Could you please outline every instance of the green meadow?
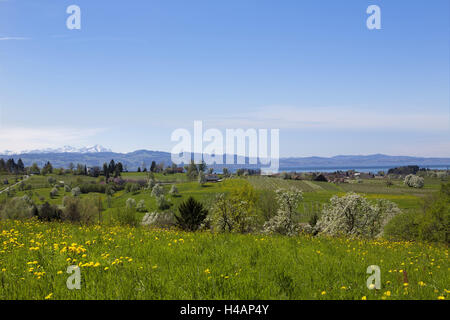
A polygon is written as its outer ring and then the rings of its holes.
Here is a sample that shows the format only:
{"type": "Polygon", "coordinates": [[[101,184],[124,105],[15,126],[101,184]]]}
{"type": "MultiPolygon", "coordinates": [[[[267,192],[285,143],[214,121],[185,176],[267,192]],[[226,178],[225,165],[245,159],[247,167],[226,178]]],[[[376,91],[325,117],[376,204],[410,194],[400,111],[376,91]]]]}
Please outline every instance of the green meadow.
{"type": "MultiPolygon", "coordinates": [[[[144,200],[148,212],[158,211],[157,203],[150,190],[144,188],[135,192],[116,191],[108,203],[106,194],[94,193],[80,194],[81,198],[92,198],[102,202],[101,222],[87,225],[59,222],[42,222],[35,219],[21,220],[0,220],[0,299],[359,299],[446,299],[450,291],[448,245],[408,241],[365,240],[303,235],[292,237],[256,234],[217,233],[206,231],[191,233],[173,229],[155,229],[142,226],[134,227],[113,223],[114,210],[125,207],[127,199],[144,200]],[[382,286],[379,290],[368,290],[366,282],[370,275],[366,271],[369,265],[380,265],[382,286]],[[65,284],[68,278],[67,267],[74,265],[81,269],[81,290],[69,290],[65,284]]],[[[305,222],[335,195],[341,196],[349,192],[360,193],[370,199],[387,199],[397,204],[401,210],[413,214],[421,210],[427,197],[439,190],[442,181],[438,179],[427,179],[425,189],[415,189],[404,186],[402,180],[393,180],[393,185],[388,187],[382,180],[368,179],[356,184],[334,184],[325,182],[285,180],[279,178],[255,176],[228,178],[220,182],[201,185],[196,181],[190,181],[185,174],[155,174],[155,178],[163,187],[166,195],[174,183],[178,187],[179,196],[168,196],[172,205],[170,210],[175,211],[179,204],[191,196],[210,208],[219,193],[229,193],[245,184],[252,186],[259,196],[264,197],[266,191],[294,187],[303,191],[303,199],[298,208],[298,220],[305,222]]],[[[50,197],[49,176],[72,186],[83,183],[99,183],[98,178],[69,175],[32,175],[25,182],[32,190],[20,190],[16,187],[12,194],[0,193],[0,201],[28,194],[36,204],[50,203],[60,206],[64,197],[72,195],[60,187],[57,196],[50,197]]],[[[147,180],[147,173],[124,173],[122,179],[147,180]]]]}

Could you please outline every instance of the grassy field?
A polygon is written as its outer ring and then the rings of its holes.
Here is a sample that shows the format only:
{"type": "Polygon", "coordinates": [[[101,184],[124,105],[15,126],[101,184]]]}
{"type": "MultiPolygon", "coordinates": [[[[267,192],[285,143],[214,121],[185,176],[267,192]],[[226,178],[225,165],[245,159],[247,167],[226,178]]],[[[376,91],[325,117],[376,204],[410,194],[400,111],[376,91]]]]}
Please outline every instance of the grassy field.
{"type": "Polygon", "coordinates": [[[442,246],[403,242],[364,241],[341,239],[298,237],[265,237],[253,235],[190,233],[139,228],[98,226],[80,226],[61,223],[43,223],[35,221],[1,221],[0,282],[0,299],[276,299],[442,299],[448,297],[449,281],[448,274],[449,270],[448,249],[442,246]],[[378,290],[369,290],[366,285],[367,277],[366,270],[369,265],[378,265],[381,269],[382,288],[378,290]],[[81,290],[69,290],[66,286],[67,275],[66,270],[69,265],[79,265],[82,279],[81,290]]]}
{"type": "MultiPolygon", "coordinates": [[[[144,200],[148,212],[159,211],[150,190],[141,190],[135,194],[122,190],[114,194],[108,207],[105,194],[89,193],[80,196],[101,198],[104,209],[102,213],[104,224],[85,226],[57,222],[47,223],[35,221],[0,221],[0,299],[282,299],[447,299],[450,285],[448,251],[447,246],[407,242],[367,241],[304,236],[292,237],[228,234],[194,233],[112,225],[107,222],[114,209],[124,207],[127,199],[144,200]],[[368,290],[366,286],[368,265],[379,265],[382,271],[382,290],[368,290]],[[71,264],[79,266],[82,277],[82,290],[66,289],[67,269],[71,264]]],[[[324,182],[281,180],[277,178],[261,177],[234,178],[201,186],[195,181],[189,181],[184,174],[168,175],[157,174],[156,178],[167,192],[175,182],[181,195],[177,197],[168,196],[175,210],[180,202],[192,196],[209,207],[219,192],[230,192],[245,183],[251,184],[257,192],[293,187],[303,190],[304,199],[298,209],[303,221],[307,221],[310,213],[319,209],[334,195],[342,195],[351,191],[363,194],[370,199],[387,199],[397,203],[402,210],[413,212],[421,210],[423,199],[439,189],[441,180],[428,178],[425,189],[406,188],[399,179],[390,187],[378,179],[365,180],[361,183],[336,185],[324,182]]],[[[63,197],[71,194],[60,187],[57,197],[49,198],[51,187],[47,182],[48,176],[32,176],[25,182],[32,186],[32,199],[37,205],[47,201],[53,204],[61,204],[63,197]]],[[[68,175],[54,176],[56,180],[72,185],[98,181],[94,178],[68,175]]],[[[146,173],[126,173],[122,178],[132,180],[146,179],[146,173]]],[[[15,196],[21,196],[31,191],[19,191],[16,186],[15,196]]],[[[8,196],[0,193],[0,201],[4,201],[8,196]]]]}
{"type": "MultiPolygon", "coordinates": [[[[251,177],[247,180],[258,190],[274,190],[278,188],[284,188],[295,187],[303,191],[304,199],[303,203],[308,207],[314,205],[322,205],[327,202],[333,195],[341,196],[348,192],[353,192],[363,194],[371,199],[386,199],[395,202],[403,211],[414,211],[420,209],[425,198],[433,193],[438,191],[442,182],[440,179],[427,178],[425,187],[422,189],[416,189],[405,186],[402,180],[393,180],[393,186],[387,187],[385,180],[371,179],[363,179],[361,183],[351,183],[335,184],[326,182],[304,181],[287,180],[264,177],[251,177]]],[[[302,205],[298,209],[303,212],[302,205]]]]}

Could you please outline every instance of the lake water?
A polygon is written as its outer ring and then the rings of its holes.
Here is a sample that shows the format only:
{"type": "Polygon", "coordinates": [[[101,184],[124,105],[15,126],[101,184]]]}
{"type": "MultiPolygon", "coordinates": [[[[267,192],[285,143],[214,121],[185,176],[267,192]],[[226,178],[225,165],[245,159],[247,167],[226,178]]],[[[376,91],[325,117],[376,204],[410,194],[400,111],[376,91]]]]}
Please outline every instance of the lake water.
{"type": "MultiPolygon", "coordinates": [[[[387,172],[389,169],[398,167],[401,165],[393,165],[391,166],[379,166],[375,167],[371,166],[361,166],[349,167],[351,166],[343,167],[280,167],[279,172],[328,172],[343,171],[354,170],[358,172],[371,173],[377,173],[381,171],[387,172]]],[[[450,170],[450,164],[448,165],[426,166],[418,166],[421,168],[425,168],[433,170],[450,170]]],[[[222,173],[221,168],[215,168],[214,172],[218,173],[222,173]]],[[[237,169],[233,168],[229,168],[229,172],[235,173],[237,169]]]]}
{"type": "MultiPolygon", "coordinates": [[[[380,171],[386,172],[390,169],[394,168],[399,166],[381,166],[377,167],[324,167],[320,168],[320,167],[315,168],[295,167],[280,167],[279,171],[282,172],[284,171],[289,172],[328,172],[343,171],[354,170],[358,172],[370,173],[376,173],[380,171]]],[[[450,165],[446,166],[418,166],[421,168],[436,169],[443,170],[450,169],[450,165]]]]}

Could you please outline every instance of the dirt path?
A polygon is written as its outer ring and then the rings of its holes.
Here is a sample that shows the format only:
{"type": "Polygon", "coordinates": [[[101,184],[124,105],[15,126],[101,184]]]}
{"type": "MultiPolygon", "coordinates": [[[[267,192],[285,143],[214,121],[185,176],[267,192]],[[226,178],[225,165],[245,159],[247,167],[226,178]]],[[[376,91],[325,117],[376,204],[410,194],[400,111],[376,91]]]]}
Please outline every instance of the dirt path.
{"type": "Polygon", "coordinates": [[[7,191],[13,188],[17,185],[24,181],[26,181],[29,177],[27,174],[24,179],[4,189],[0,191],[0,194],[2,194],[2,193],[7,191]]]}

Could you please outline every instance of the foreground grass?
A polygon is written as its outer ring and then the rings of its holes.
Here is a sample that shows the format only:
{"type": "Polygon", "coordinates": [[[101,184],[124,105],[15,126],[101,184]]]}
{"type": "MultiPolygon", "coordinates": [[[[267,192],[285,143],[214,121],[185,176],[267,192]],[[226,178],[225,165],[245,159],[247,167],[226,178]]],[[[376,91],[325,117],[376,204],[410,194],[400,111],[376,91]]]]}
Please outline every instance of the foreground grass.
{"type": "Polygon", "coordinates": [[[112,226],[80,226],[61,223],[44,223],[32,220],[28,221],[0,221],[0,299],[251,299],[375,299],[442,299],[448,297],[449,281],[448,249],[444,246],[405,242],[365,241],[342,239],[299,237],[290,237],[197,233],[112,226]],[[381,269],[382,290],[368,290],[366,286],[368,265],[378,265],[381,269]],[[67,265],[79,265],[82,278],[81,290],[67,290],[67,265]]]}

